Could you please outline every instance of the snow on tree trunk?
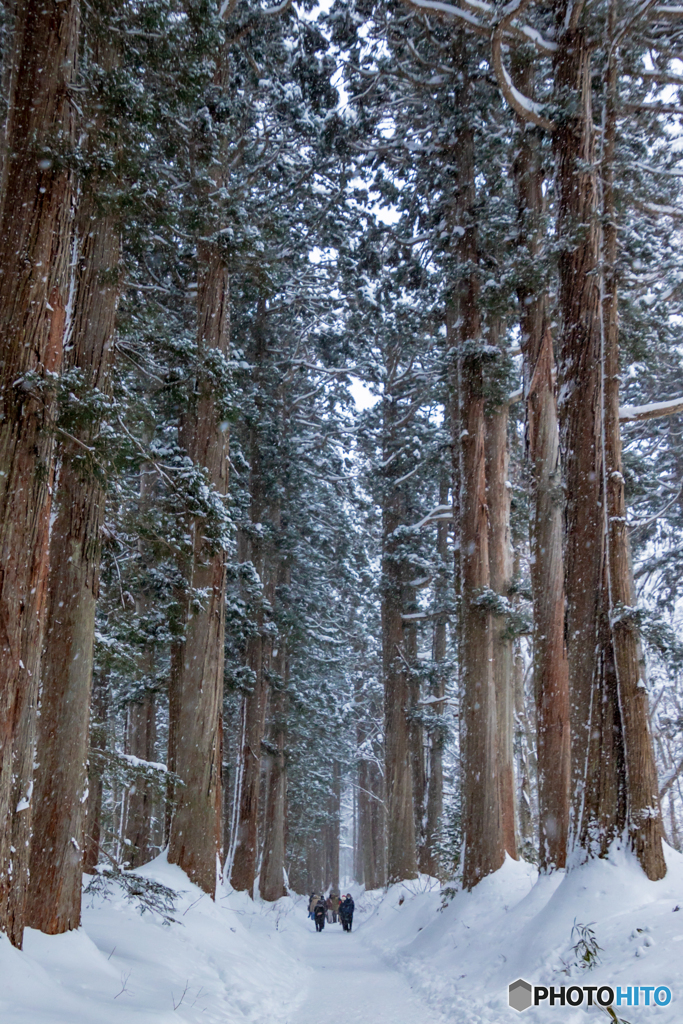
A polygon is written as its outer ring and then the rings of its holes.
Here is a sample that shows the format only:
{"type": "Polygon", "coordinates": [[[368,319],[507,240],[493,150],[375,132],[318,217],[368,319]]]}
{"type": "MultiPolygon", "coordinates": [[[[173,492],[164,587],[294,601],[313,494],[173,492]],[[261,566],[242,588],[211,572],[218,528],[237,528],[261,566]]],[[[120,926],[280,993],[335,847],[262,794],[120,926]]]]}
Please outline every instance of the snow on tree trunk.
{"type": "Polygon", "coordinates": [[[35,717],[46,590],[51,485],[53,398],[54,375],[60,372],[69,307],[69,265],[72,253],[72,173],[56,151],[73,143],[70,87],[73,82],[79,35],[79,9],[76,1],[26,0],[16,10],[13,85],[8,107],[7,162],[0,228],[0,342],[4,358],[0,378],[2,412],[0,428],[0,717],[0,927],[16,946],[22,946],[32,808],[35,717]]]}
{"type": "MultiPolygon", "coordinates": [[[[178,864],[198,886],[213,897],[220,863],[221,835],[221,748],[225,619],[226,555],[223,546],[206,540],[200,519],[192,522],[192,546],[191,587],[203,596],[188,609],[185,635],[172,707],[178,718],[173,725],[175,770],[185,785],[176,787],[176,804],[170,833],[169,862],[178,864]]],[[[221,420],[210,376],[200,371],[195,398],[182,420],[181,441],[193,462],[205,469],[208,480],[220,496],[228,494],[228,425],[221,420]]],[[[229,277],[217,245],[201,241],[198,248],[198,347],[201,360],[214,351],[226,357],[229,346],[229,277]]]]}
{"type": "MultiPolygon", "coordinates": [[[[105,492],[98,474],[84,459],[80,444],[63,442],[55,500],[57,512],[51,534],[39,725],[37,739],[33,830],[31,846],[27,924],[53,935],[80,926],[82,858],[81,837],[83,832],[96,603],[98,595],[101,547],[100,532],[104,514],[105,492]],[[63,757],[66,745],[70,756],[63,757]]],[[[92,203],[87,201],[79,220],[80,241],[69,365],[82,372],[85,382],[106,396],[109,392],[112,342],[119,289],[117,281],[121,237],[112,217],[96,218],[92,203]]],[[[91,421],[78,433],[77,440],[88,447],[99,426],[91,421]]]]}
{"type": "MultiPolygon", "coordinates": [[[[487,413],[485,427],[487,500],[489,515],[489,554],[491,590],[502,599],[509,600],[512,581],[512,550],[510,534],[510,512],[511,494],[508,481],[509,463],[508,423],[509,406],[501,405],[487,413]]],[[[492,618],[493,640],[493,668],[496,699],[497,755],[497,769],[502,830],[505,849],[512,858],[517,859],[516,806],[513,745],[514,705],[514,647],[512,637],[506,635],[508,621],[507,614],[494,612],[492,618]]]]}

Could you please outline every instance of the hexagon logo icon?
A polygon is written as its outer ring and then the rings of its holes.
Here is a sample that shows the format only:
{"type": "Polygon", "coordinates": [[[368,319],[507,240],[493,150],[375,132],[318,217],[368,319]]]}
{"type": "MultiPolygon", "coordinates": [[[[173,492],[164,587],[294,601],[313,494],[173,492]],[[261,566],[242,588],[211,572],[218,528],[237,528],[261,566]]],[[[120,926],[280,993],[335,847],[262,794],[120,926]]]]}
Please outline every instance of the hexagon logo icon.
{"type": "Polygon", "coordinates": [[[524,1011],[532,1005],[532,985],[520,978],[509,985],[509,993],[508,998],[509,1006],[520,1012],[524,1011]]]}

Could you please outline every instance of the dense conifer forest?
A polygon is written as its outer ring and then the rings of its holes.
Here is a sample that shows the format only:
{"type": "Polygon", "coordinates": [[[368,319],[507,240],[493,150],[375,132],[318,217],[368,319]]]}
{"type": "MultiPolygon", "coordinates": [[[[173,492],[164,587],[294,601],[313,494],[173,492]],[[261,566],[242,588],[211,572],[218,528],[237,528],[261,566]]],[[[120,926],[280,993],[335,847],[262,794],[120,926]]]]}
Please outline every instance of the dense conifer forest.
{"type": "Polygon", "coordinates": [[[683,9],[663,0],[329,0],[87,0],[21,0],[3,5],[0,29],[0,929],[20,948],[26,927],[55,935],[80,927],[83,873],[105,886],[163,853],[211,897],[218,881],[263,900],[339,887],[341,873],[372,889],[423,874],[468,891],[510,858],[531,861],[545,874],[630,849],[651,881],[666,875],[663,842],[681,851],[683,820],[683,163],[683,9]]]}

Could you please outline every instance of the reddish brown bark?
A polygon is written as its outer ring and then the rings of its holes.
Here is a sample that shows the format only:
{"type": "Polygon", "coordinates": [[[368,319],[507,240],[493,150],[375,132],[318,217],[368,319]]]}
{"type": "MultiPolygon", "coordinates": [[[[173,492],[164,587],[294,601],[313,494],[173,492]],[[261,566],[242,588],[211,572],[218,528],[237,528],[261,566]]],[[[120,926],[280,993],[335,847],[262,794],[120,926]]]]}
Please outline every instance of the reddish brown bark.
{"type": "MultiPolygon", "coordinates": [[[[99,474],[83,460],[83,448],[73,442],[62,445],[62,462],[56,492],[57,515],[52,528],[40,714],[36,753],[35,796],[27,924],[53,935],[80,926],[82,852],[79,841],[83,830],[96,600],[99,592],[100,532],[106,498],[99,474]],[[65,743],[70,757],[64,758],[65,743]]],[[[110,218],[96,219],[90,216],[91,202],[79,220],[79,256],[69,364],[82,372],[87,385],[107,395],[109,388],[111,348],[118,295],[117,274],[120,244],[118,228],[110,218]]],[[[78,432],[77,440],[88,448],[99,424],[91,423],[78,432]]]]}
{"type": "MultiPolygon", "coordinates": [[[[460,712],[464,850],[463,855],[463,885],[468,890],[503,864],[505,852],[500,807],[497,748],[496,694],[493,673],[493,636],[490,603],[486,598],[490,585],[487,505],[486,499],[484,397],[482,364],[478,350],[482,343],[481,319],[478,304],[478,276],[474,270],[463,280],[458,293],[458,401],[457,434],[453,435],[454,452],[459,452],[459,484],[460,652],[461,697],[460,712]]],[[[475,268],[478,262],[475,205],[474,140],[472,130],[468,128],[460,132],[458,151],[458,203],[460,222],[468,225],[459,239],[458,254],[461,264],[475,268]]]]}
{"type": "Polygon", "coordinates": [[[564,630],[564,592],[562,534],[562,504],[559,435],[553,377],[554,360],[550,333],[545,330],[539,347],[534,351],[532,337],[527,350],[531,374],[527,392],[527,436],[533,475],[534,504],[531,533],[532,555],[531,572],[534,608],[534,680],[536,697],[539,812],[539,859],[542,871],[565,866],[569,815],[570,751],[568,666],[564,630]]]}
{"type": "Polygon", "coordinates": [[[71,247],[72,193],[71,174],[55,152],[72,142],[72,124],[68,90],[73,81],[78,42],[79,12],[75,0],[24,1],[16,8],[16,41],[7,131],[7,163],[0,228],[0,342],[4,358],[0,374],[0,565],[0,922],[0,926],[19,947],[22,941],[28,868],[35,711],[46,579],[52,448],[50,428],[55,408],[50,386],[61,367],[68,294],[71,247]]]}
{"type": "Polygon", "coordinates": [[[616,703],[616,682],[604,596],[605,564],[601,370],[602,331],[599,286],[599,224],[591,86],[590,47],[584,31],[558,9],[559,48],[555,61],[556,95],[564,110],[554,137],[557,165],[558,220],[561,328],[560,343],[560,414],[566,490],[566,629],[569,672],[572,747],[571,764],[571,844],[576,862],[590,855],[604,855],[623,828],[623,751],[620,720],[616,703]]]}
{"type": "MultiPolygon", "coordinates": [[[[555,364],[551,338],[547,323],[547,295],[545,286],[539,281],[539,263],[545,241],[543,184],[544,176],[538,134],[520,121],[519,147],[513,164],[517,194],[520,247],[526,258],[525,270],[518,285],[525,387],[528,453],[532,485],[532,512],[530,523],[531,573],[534,630],[533,655],[537,726],[539,842],[539,863],[542,871],[565,866],[569,815],[570,759],[569,684],[564,622],[563,504],[558,417],[554,378],[555,364]]],[[[534,70],[529,63],[516,69],[515,77],[524,95],[532,95],[534,70]]]]}
{"type": "MultiPolygon", "coordinates": [[[[666,869],[662,846],[663,833],[656,766],[650,730],[648,693],[643,677],[642,656],[637,625],[625,501],[619,409],[619,346],[617,265],[618,249],[617,224],[614,206],[613,164],[616,145],[617,54],[611,49],[608,70],[606,131],[603,178],[604,284],[602,309],[604,346],[603,371],[606,512],[608,606],[624,747],[627,833],[629,841],[648,877],[654,880],[664,877],[666,869]]],[[[613,33],[615,12],[612,3],[610,22],[613,33]]]]}

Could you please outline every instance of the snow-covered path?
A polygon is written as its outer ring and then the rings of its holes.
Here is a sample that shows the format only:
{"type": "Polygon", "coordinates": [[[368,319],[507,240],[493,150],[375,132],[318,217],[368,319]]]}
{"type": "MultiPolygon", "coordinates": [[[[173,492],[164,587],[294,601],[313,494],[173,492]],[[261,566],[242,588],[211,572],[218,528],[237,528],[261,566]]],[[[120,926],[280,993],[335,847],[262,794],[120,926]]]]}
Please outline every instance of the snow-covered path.
{"type": "Polygon", "coordinates": [[[297,937],[297,953],[313,971],[307,982],[307,994],[304,1001],[287,1019],[287,1024],[348,1024],[438,1024],[444,1019],[435,1013],[413,993],[408,982],[395,970],[386,965],[363,941],[363,926],[350,934],[343,933],[339,925],[327,925],[321,934],[315,933],[311,922],[311,932],[297,937]]]}
{"type": "MultiPolygon", "coordinates": [[[[508,1007],[508,984],[518,977],[545,986],[588,980],[576,958],[574,922],[589,923],[600,946],[600,962],[590,971],[590,985],[669,986],[672,1003],[641,1012],[642,1024],[682,1024],[683,856],[667,849],[669,873],[664,880],[650,883],[632,856],[616,850],[609,860],[594,861],[572,872],[536,879],[534,866],[510,860],[471,893],[461,893],[445,904],[438,884],[424,878],[370,893],[351,886],[357,909],[351,935],[330,924],[318,935],[306,914],[307,898],[293,895],[268,904],[222,887],[214,903],[163,857],[144,868],[144,874],[177,891],[175,922],[166,927],[156,914],[138,912],[119,891],[85,900],[82,929],[52,937],[28,929],[23,952],[15,949],[0,935],[0,1024],[453,1024],[513,1024],[518,1015],[508,1007]]],[[[597,1018],[593,1008],[535,1008],[532,1024],[581,1024],[597,1018]]]]}

